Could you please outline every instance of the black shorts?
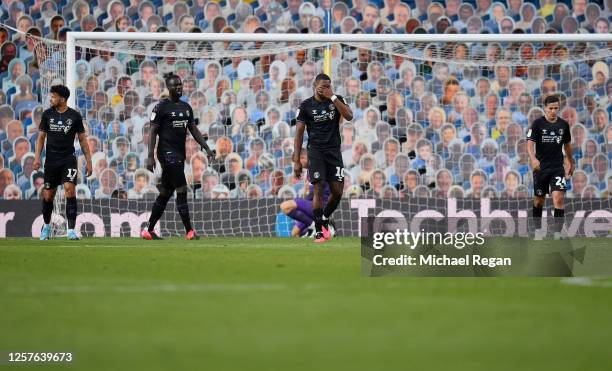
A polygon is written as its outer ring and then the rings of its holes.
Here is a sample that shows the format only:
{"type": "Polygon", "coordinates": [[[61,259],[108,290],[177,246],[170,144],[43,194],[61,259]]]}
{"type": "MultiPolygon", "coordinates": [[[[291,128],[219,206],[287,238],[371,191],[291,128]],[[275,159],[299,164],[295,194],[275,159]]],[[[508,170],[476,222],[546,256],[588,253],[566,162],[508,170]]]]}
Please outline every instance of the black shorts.
{"type": "Polygon", "coordinates": [[[309,179],[312,184],[322,180],[325,181],[331,181],[344,182],[344,170],[342,156],[340,149],[317,149],[309,146],[308,149],[308,167],[309,179]]]}
{"type": "Polygon", "coordinates": [[[556,191],[566,192],[566,188],[565,171],[563,167],[559,168],[551,169],[545,169],[533,172],[534,195],[540,197],[553,192],[556,191]]]}
{"type": "Polygon", "coordinates": [[[78,180],[78,168],[76,156],[70,155],[60,161],[56,160],[50,161],[49,160],[45,161],[44,172],[44,189],[56,189],[60,184],[69,183],[76,184],[78,180]]]}
{"type": "Polygon", "coordinates": [[[184,166],[184,162],[179,160],[171,162],[160,162],[162,167],[161,186],[167,190],[173,191],[177,188],[185,186],[187,184],[185,175],[184,166]]]}

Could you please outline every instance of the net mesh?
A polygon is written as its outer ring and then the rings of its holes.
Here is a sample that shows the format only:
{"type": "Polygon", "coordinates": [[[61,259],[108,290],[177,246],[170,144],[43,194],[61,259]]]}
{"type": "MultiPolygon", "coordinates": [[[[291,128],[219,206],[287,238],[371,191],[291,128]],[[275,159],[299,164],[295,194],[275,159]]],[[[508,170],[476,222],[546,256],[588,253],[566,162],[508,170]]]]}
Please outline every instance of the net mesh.
{"type": "Polygon", "coordinates": [[[65,84],[66,78],[66,46],[63,42],[42,38],[27,34],[26,39],[35,56],[36,64],[30,72],[33,75],[38,74],[37,89],[40,95],[39,100],[45,107],[49,107],[50,103],[49,98],[49,92],[52,85],[57,84],[65,84]]]}
{"type": "Polygon", "coordinates": [[[66,198],[64,193],[63,186],[59,186],[56,195],[54,199],[54,205],[51,222],[51,237],[67,237],[67,220],[65,211],[66,205],[66,198]]]}
{"type": "Polygon", "coordinates": [[[381,53],[388,57],[395,56],[415,61],[466,63],[482,66],[505,65],[511,66],[534,65],[551,65],[590,60],[602,60],[612,56],[612,52],[607,42],[570,42],[566,43],[554,42],[473,42],[469,43],[455,42],[438,43],[420,42],[357,42],[335,43],[301,42],[248,42],[244,43],[232,42],[184,41],[101,41],[77,40],[76,44],[78,48],[102,50],[113,53],[139,55],[157,58],[200,59],[220,59],[236,57],[248,59],[267,54],[279,54],[307,50],[316,50],[324,47],[328,44],[344,50],[348,47],[368,49],[375,53],[381,53]]]}
{"type": "MultiPolygon", "coordinates": [[[[568,182],[569,197],[599,197],[608,187],[610,145],[606,136],[609,119],[606,91],[601,89],[596,72],[609,65],[611,49],[604,43],[427,43],[331,43],[331,61],[334,92],[343,96],[354,112],[354,120],[341,126],[346,175],[345,194],[360,198],[388,198],[411,203],[415,196],[444,201],[448,198],[503,198],[518,205],[532,197],[533,180],[529,169],[524,136],[531,122],[542,114],[542,97],[553,92],[561,95],[563,110],[560,114],[572,124],[572,135],[583,134],[583,141],[574,143],[576,162],[584,159],[583,146],[590,140],[596,141],[596,151],[568,182]],[[596,117],[601,109],[606,113],[603,125],[596,117]],[[606,162],[602,170],[595,170],[595,161],[606,162]]],[[[199,119],[201,131],[208,134],[210,147],[217,150],[218,157],[209,162],[191,137],[187,138],[186,174],[190,188],[190,211],[197,227],[203,218],[253,218],[266,225],[264,234],[275,229],[269,226],[294,223],[283,219],[278,206],[228,211],[206,200],[230,198],[243,209],[257,204],[238,202],[250,198],[276,198],[281,200],[303,197],[309,185],[293,177],[291,164],[295,116],[300,101],[312,95],[312,80],[322,69],[325,43],[195,42],[99,41],[77,40],[76,86],[71,87],[86,123],[93,153],[94,175],[88,179],[81,178],[77,193],[82,197],[100,200],[100,208],[112,203],[109,198],[129,198],[128,207],[140,208],[156,196],[160,166],[153,175],[144,169],[148,139],[148,118],[153,107],[165,93],[163,74],[173,71],[183,79],[184,93],[199,119]]],[[[65,45],[34,38],[36,45],[43,97],[48,96],[48,87],[65,79],[65,45]]],[[[172,202],[160,222],[163,233],[183,234],[180,218],[172,202]]],[[[247,223],[250,232],[230,223],[211,232],[222,235],[256,235],[252,222],[247,223]]],[[[338,212],[338,218],[350,217],[348,213],[338,212]]],[[[80,153],[81,170],[84,174],[84,162],[80,153]]]]}

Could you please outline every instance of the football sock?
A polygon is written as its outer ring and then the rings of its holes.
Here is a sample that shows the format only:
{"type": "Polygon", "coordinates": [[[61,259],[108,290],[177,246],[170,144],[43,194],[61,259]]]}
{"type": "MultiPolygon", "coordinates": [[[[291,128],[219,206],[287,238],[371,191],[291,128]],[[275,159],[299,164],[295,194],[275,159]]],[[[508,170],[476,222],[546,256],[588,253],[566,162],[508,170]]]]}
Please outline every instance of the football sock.
{"type": "Polygon", "coordinates": [[[68,229],[74,229],[77,215],[77,201],[76,197],[66,198],[66,204],[65,209],[68,222],[68,229]]]}
{"type": "Polygon", "coordinates": [[[317,232],[321,232],[322,231],[323,221],[323,210],[320,208],[316,209],[313,209],[313,212],[315,224],[315,228],[317,232]]]}
{"type": "Polygon", "coordinates": [[[564,224],[564,209],[559,209],[555,208],[554,211],[554,232],[561,232],[564,224]]]}
{"type": "Polygon", "coordinates": [[[329,223],[329,219],[324,215],[326,214],[323,214],[322,219],[323,228],[324,226],[326,229],[330,227],[328,225],[329,223]]]}
{"type": "Polygon", "coordinates": [[[539,208],[535,206],[533,206],[533,214],[532,212],[535,228],[536,229],[541,229],[542,225],[542,220],[543,208],[539,208]]]}
{"type": "Polygon", "coordinates": [[[53,208],[53,201],[48,202],[43,199],[42,213],[43,215],[44,223],[48,225],[51,221],[52,214],[53,208]]]}
{"type": "Polygon", "coordinates": [[[186,233],[192,229],[189,212],[189,207],[187,201],[187,193],[177,193],[177,201],[176,206],[182,221],[185,227],[186,233]]]}
{"type": "Polygon", "coordinates": [[[154,203],[148,224],[148,231],[151,232],[154,230],[154,226],[161,217],[163,213],[170,198],[170,196],[163,196],[160,194],[156,199],[154,203]]]}
{"type": "Polygon", "coordinates": [[[330,218],[333,213],[336,209],[340,201],[340,197],[336,197],[332,195],[329,199],[324,209],[323,214],[325,218],[330,218]]]}

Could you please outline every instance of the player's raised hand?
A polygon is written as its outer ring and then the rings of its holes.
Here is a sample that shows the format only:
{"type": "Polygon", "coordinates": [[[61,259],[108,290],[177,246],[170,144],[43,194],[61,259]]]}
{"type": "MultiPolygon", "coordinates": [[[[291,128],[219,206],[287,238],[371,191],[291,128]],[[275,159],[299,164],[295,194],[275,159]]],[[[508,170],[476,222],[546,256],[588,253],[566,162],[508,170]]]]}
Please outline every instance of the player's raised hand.
{"type": "Polygon", "coordinates": [[[154,171],[155,167],[155,159],[153,158],[148,158],[146,161],[146,169],[152,172],[154,171]]]}
{"type": "Polygon", "coordinates": [[[296,161],[298,162],[294,162],[294,174],[297,179],[300,179],[302,175],[302,165],[300,161],[296,161]]]}
{"type": "Polygon", "coordinates": [[[87,161],[86,164],[86,176],[89,177],[92,175],[93,171],[93,169],[91,161],[87,161]]]}
{"type": "Polygon", "coordinates": [[[318,91],[319,95],[320,95],[327,99],[332,99],[330,98],[334,95],[332,90],[331,87],[332,86],[320,86],[318,89],[318,91]]]}

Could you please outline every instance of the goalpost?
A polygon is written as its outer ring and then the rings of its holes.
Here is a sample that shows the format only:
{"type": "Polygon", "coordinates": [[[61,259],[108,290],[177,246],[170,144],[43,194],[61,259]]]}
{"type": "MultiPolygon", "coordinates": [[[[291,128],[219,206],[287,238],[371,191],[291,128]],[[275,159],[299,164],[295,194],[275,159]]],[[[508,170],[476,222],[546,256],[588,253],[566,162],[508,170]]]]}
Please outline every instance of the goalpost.
{"type": "MultiPolygon", "coordinates": [[[[154,64],[156,73],[186,71],[195,90],[203,93],[205,104],[197,109],[202,131],[208,132],[212,144],[223,135],[233,140],[234,151],[245,155],[243,170],[254,151],[251,129],[264,130],[271,107],[280,117],[274,132],[267,133],[263,147],[269,154],[254,157],[254,163],[247,165],[264,171],[287,170],[284,142],[293,135],[292,116],[297,102],[311,92],[301,71],[305,64],[312,64],[317,72],[323,72],[325,55],[329,55],[334,91],[345,96],[360,115],[348,128],[366,133],[366,150],[372,156],[361,156],[351,169],[365,165],[371,157],[375,166],[383,170],[387,185],[376,194],[384,198],[385,207],[379,200],[373,201],[373,210],[408,207],[415,212],[428,208],[448,209],[448,198],[460,200],[463,208],[480,208],[480,197],[502,197],[506,190],[505,179],[491,179],[507,175],[491,173],[465,148],[472,143],[459,133],[470,135],[474,127],[465,127],[471,118],[452,115],[453,101],[445,102],[444,90],[448,79],[455,75],[462,91],[468,91],[468,108],[483,130],[493,130],[487,122],[486,96],[478,96],[477,79],[485,75],[490,85],[496,85],[497,104],[525,122],[519,124],[520,137],[524,136],[526,125],[538,112],[538,97],[531,93],[544,78],[555,80],[556,86],[589,83],[579,76],[596,62],[608,63],[611,57],[612,34],[253,34],[68,32],[65,46],[38,39],[43,95],[52,83],[64,81],[71,91],[69,106],[77,107],[77,91],[83,91],[88,77],[96,76],[101,91],[108,89],[115,95],[117,79],[128,75],[141,103],[145,95],[151,95],[151,81],[139,71],[131,73],[126,66],[133,60],[139,65],[146,56],[154,64]],[[248,105],[247,120],[237,128],[233,110],[247,103],[256,105],[255,98],[247,96],[254,77],[260,77],[268,96],[268,107],[254,115],[248,105]],[[440,127],[431,128],[428,112],[419,111],[423,105],[440,107],[455,134],[451,147],[444,144],[440,127]],[[386,132],[385,136],[398,139],[401,160],[385,162],[383,144],[374,140],[386,132]],[[395,173],[397,169],[418,171],[418,184],[409,195],[404,195],[395,173]],[[510,92],[509,83],[523,80],[523,91],[531,95],[531,106],[526,110],[510,92]],[[486,179],[478,198],[467,198],[471,187],[470,176],[479,169],[484,171],[486,179]],[[413,166],[419,159],[417,144],[410,141],[414,131],[434,153],[418,168],[413,166]],[[508,85],[499,86],[495,72],[507,66],[510,74],[508,85]],[[359,80],[359,90],[370,97],[352,95],[348,80],[359,80]],[[215,81],[206,81],[210,64],[218,67],[215,81]],[[442,189],[444,169],[451,174],[452,186],[442,189]],[[90,61],[109,52],[114,56],[110,61],[98,58],[94,67],[90,61]],[[213,90],[222,85],[231,94],[218,96],[213,90]],[[234,60],[251,62],[240,71],[234,60]],[[425,89],[420,96],[408,94],[421,86],[425,89]],[[294,81],[283,85],[283,79],[275,80],[279,74],[294,81]],[[398,95],[402,98],[398,108],[391,100],[398,95]],[[364,107],[359,99],[366,100],[375,110],[364,107]],[[374,73],[381,75],[377,81],[368,79],[374,73]],[[368,114],[376,121],[368,128],[368,114]],[[391,127],[376,124],[391,120],[391,127]],[[238,102],[224,104],[224,98],[238,102]],[[468,56],[456,50],[465,48],[468,56]],[[455,156],[454,145],[462,156],[455,156]],[[537,54],[544,47],[548,53],[537,54]]],[[[278,205],[284,198],[301,194],[301,187],[291,182],[291,173],[285,171],[279,193],[268,196],[268,188],[274,189],[275,185],[247,188],[254,194],[222,201],[209,199],[199,178],[190,180],[201,188],[193,187],[190,208],[195,228],[205,228],[208,234],[233,235],[272,235],[280,219],[278,205]],[[217,216],[240,220],[212,222],[217,216]]],[[[125,102],[115,103],[109,92],[103,105],[85,105],[83,114],[88,122],[101,121],[109,137],[129,136],[129,151],[135,153],[142,165],[143,137],[147,135],[142,122],[147,120],[153,100],[146,98],[147,106],[136,107],[128,125],[116,134],[110,126],[124,114],[125,102]]],[[[94,192],[89,210],[105,210],[117,214],[131,211],[143,221],[151,200],[108,200],[108,194],[94,192]]],[[[519,173],[520,182],[501,203],[508,210],[530,210],[531,175],[508,164],[508,171],[519,173]]],[[[343,235],[357,235],[358,204],[349,200],[342,203],[336,215],[345,229],[343,235]]],[[[112,157],[103,158],[111,170],[95,176],[97,181],[131,186],[135,181],[119,173],[112,157]]],[[[182,235],[182,224],[171,202],[160,222],[163,234],[182,235]]],[[[359,179],[361,173],[348,171],[348,177],[355,186],[346,189],[346,193],[361,198],[372,198],[369,193],[355,189],[369,180],[359,179]]],[[[505,148],[506,142],[497,144],[495,150],[501,159],[515,161],[515,156],[506,156],[518,147],[505,148]]],[[[99,143],[101,152],[121,151],[107,144],[99,143]]],[[[569,209],[600,205],[584,201],[569,209]]],[[[498,132],[517,142],[516,133],[498,132]]],[[[258,177],[252,172],[249,185],[256,185],[258,177]]],[[[189,163],[185,174],[192,176],[195,168],[189,163]]],[[[352,161],[352,150],[347,146],[347,160],[352,161]]],[[[572,99],[571,95],[562,93],[565,99],[572,99]]],[[[219,173],[218,184],[224,183],[219,173]]]]}
{"type": "MultiPolygon", "coordinates": [[[[80,41],[129,41],[134,42],[138,41],[213,42],[232,42],[313,43],[321,45],[332,43],[398,43],[403,44],[426,43],[539,43],[543,42],[560,43],[607,43],[612,41],[612,35],[608,34],[477,34],[335,34],[282,34],[278,33],[268,34],[222,33],[165,33],[131,32],[120,33],[116,32],[68,32],[66,42],[66,85],[74,92],[76,77],[76,49],[80,41]]],[[[69,102],[72,107],[75,103],[74,96],[70,96],[69,102]]],[[[609,56],[609,51],[605,50],[599,57],[609,56]]],[[[130,53],[129,49],[123,52],[130,53]]]]}

